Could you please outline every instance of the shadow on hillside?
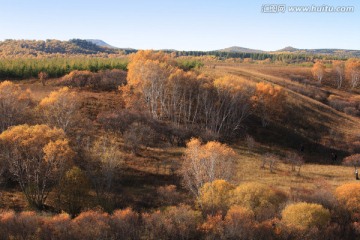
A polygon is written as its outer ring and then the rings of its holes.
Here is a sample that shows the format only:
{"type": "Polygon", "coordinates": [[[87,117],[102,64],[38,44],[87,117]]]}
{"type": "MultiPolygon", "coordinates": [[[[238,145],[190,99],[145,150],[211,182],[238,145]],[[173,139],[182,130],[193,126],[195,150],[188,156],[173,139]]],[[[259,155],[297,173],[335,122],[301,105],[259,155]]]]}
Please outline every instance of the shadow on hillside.
{"type": "Polygon", "coordinates": [[[280,124],[272,123],[265,128],[261,127],[261,120],[255,117],[253,117],[248,119],[248,133],[254,137],[257,142],[267,145],[275,149],[292,149],[300,154],[304,154],[304,159],[306,162],[326,164],[339,164],[343,157],[347,156],[347,152],[327,147],[316,142],[318,140],[326,133],[327,129],[322,130],[313,126],[305,126],[310,135],[306,137],[295,131],[295,129],[286,127],[285,124],[280,124]],[[333,161],[332,157],[332,153],[336,153],[337,157],[337,161],[333,161]],[[303,145],[303,153],[301,150],[303,145]]]}

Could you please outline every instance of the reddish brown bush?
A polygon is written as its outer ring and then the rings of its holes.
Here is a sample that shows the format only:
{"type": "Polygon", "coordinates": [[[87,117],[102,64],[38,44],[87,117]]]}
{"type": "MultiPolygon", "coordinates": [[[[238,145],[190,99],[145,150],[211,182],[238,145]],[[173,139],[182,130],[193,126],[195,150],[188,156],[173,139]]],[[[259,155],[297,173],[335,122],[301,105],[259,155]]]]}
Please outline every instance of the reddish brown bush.
{"type": "Polygon", "coordinates": [[[128,208],[127,209],[115,211],[110,218],[110,221],[111,235],[113,239],[138,239],[140,238],[141,228],[141,224],[139,216],[140,215],[132,210],[132,209],[128,208]]]}
{"type": "Polygon", "coordinates": [[[217,214],[219,215],[209,215],[204,223],[200,226],[200,230],[204,235],[204,239],[209,240],[225,239],[225,223],[223,219],[221,214],[217,214]]]}
{"type": "Polygon", "coordinates": [[[157,188],[157,193],[162,204],[169,205],[173,205],[178,202],[179,202],[180,197],[180,193],[177,191],[177,187],[174,185],[164,185],[166,186],[161,186],[157,188]]]}
{"type": "Polygon", "coordinates": [[[67,214],[61,214],[51,217],[43,217],[41,229],[39,235],[39,239],[48,240],[48,239],[55,240],[69,239],[73,239],[71,232],[71,219],[69,215],[67,214]]]}
{"type": "Polygon", "coordinates": [[[235,205],[230,208],[225,218],[225,234],[227,238],[232,239],[244,239],[244,240],[253,238],[252,237],[252,233],[255,222],[255,217],[253,211],[250,210],[241,206],[237,206],[235,205]]]}
{"type": "Polygon", "coordinates": [[[168,207],[164,212],[157,211],[153,213],[147,213],[143,214],[144,225],[145,231],[145,235],[146,239],[194,239],[196,235],[196,228],[200,218],[200,213],[191,209],[189,206],[181,205],[177,207],[168,207]]]}
{"type": "Polygon", "coordinates": [[[102,70],[97,73],[93,73],[89,71],[80,71],[76,70],[71,72],[63,77],[58,83],[58,85],[72,87],[85,87],[90,88],[96,90],[116,90],[120,86],[126,84],[126,77],[127,75],[125,71],[116,69],[111,70],[102,70]]]}
{"type": "Polygon", "coordinates": [[[126,145],[133,153],[137,154],[141,146],[154,146],[155,142],[156,135],[155,131],[152,128],[147,125],[141,123],[133,122],[129,127],[124,133],[123,137],[126,145]]]}
{"type": "Polygon", "coordinates": [[[72,234],[75,239],[86,239],[90,240],[105,239],[109,238],[110,233],[109,216],[108,214],[94,211],[88,211],[82,213],[72,221],[72,234]]]}
{"type": "Polygon", "coordinates": [[[344,157],[343,164],[349,166],[353,166],[357,171],[357,169],[360,165],[360,154],[354,154],[349,156],[345,158],[344,157]]]}

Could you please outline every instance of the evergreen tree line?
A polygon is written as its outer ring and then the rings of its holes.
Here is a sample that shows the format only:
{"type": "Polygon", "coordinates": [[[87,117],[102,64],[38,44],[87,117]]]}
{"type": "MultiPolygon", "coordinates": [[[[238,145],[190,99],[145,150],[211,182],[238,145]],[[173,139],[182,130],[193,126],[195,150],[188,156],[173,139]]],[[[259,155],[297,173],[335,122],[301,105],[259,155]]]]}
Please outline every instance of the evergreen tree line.
{"type": "Polygon", "coordinates": [[[49,77],[60,77],[65,75],[69,73],[74,70],[87,70],[92,72],[96,72],[101,70],[112,69],[116,69],[127,70],[127,60],[118,58],[91,58],[77,57],[73,58],[59,57],[54,58],[16,58],[10,59],[0,60],[0,79],[11,79],[15,80],[17,79],[36,78],[40,72],[46,72],[49,77]]]}

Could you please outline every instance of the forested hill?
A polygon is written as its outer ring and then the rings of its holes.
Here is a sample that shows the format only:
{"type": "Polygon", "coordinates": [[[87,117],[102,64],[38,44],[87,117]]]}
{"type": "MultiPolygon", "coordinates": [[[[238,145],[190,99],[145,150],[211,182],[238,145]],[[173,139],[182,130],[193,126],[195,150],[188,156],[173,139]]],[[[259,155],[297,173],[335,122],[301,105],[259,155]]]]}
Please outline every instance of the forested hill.
{"type": "Polygon", "coordinates": [[[86,40],[76,39],[72,39],[68,41],[52,40],[45,40],[47,41],[39,40],[6,40],[0,42],[0,56],[25,56],[27,55],[38,56],[50,54],[85,54],[114,53],[118,53],[120,50],[103,47],[86,40]]]}
{"type": "Polygon", "coordinates": [[[284,53],[303,54],[322,55],[329,55],[336,56],[342,58],[360,57],[360,50],[342,49],[300,49],[289,46],[274,52],[272,53],[284,53]]]}

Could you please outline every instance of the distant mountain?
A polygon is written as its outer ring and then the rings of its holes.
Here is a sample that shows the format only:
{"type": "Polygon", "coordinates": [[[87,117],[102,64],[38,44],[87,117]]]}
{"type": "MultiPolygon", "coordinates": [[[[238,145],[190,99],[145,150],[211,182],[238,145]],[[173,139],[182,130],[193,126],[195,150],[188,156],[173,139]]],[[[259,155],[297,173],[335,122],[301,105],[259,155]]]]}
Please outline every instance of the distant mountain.
{"type": "Polygon", "coordinates": [[[289,46],[287,47],[286,47],[282,49],[275,51],[278,52],[295,52],[301,50],[296,48],[289,46]]]}
{"type": "Polygon", "coordinates": [[[72,39],[68,41],[62,41],[53,39],[49,39],[45,41],[41,40],[13,40],[9,39],[4,41],[0,41],[0,56],[21,56],[28,55],[37,56],[47,54],[87,54],[110,53],[115,53],[119,52],[119,50],[112,48],[103,47],[86,40],[78,39],[72,39]]]}
{"type": "Polygon", "coordinates": [[[101,47],[112,48],[118,48],[116,47],[115,47],[109,44],[102,40],[98,39],[85,39],[85,40],[94,44],[101,47]]]}
{"type": "Polygon", "coordinates": [[[360,57],[360,50],[340,49],[301,49],[290,46],[280,49],[276,51],[266,51],[254,49],[244,48],[245,47],[232,46],[234,47],[223,48],[225,49],[216,50],[214,50],[219,52],[238,53],[263,53],[274,54],[287,53],[300,54],[321,55],[331,55],[342,58],[356,57],[360,57]]]}
{"type": "Polygon", "coordinates": [[[216,50],[222,52],[241,53],[265,53],[265,51],[253,49],[245,48],[244,47],[232,46],[233,47],[229,47],[224,49],[216,50]]]}
{"type": "Polygon", "coordinates": [[[303,54],[322,55],[332,55],[334,56],[347,58],[350,57],[360,57],[360,50],[342,49],[300,49],[292,47],[289,46],[279,50],[269,53],[282,53],[286,52],[298,54],[303,54]]]}

